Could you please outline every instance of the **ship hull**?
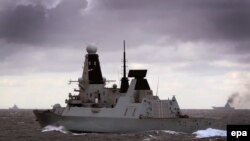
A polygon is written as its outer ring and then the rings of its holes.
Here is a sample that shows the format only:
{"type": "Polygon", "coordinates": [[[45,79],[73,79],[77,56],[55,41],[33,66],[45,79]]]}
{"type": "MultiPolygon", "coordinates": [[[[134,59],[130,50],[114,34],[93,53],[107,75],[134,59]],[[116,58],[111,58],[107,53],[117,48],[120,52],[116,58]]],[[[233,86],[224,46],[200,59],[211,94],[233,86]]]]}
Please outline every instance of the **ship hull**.
{"type": "Polygon", "coordinates": [[[145,119],[127,118],[114,118],[88,117],[66,116],[61,116],[49,111],[41,111],[35,110],[34,113],[36,115],[37,119],[42,127],[49,125],[60,126],[64,126],[67,130],[75,132],[91,132],[114,133],[130,133],[147,131],[152,130],[169,130],[173,131],[191,133],[198,130],[205,129],[212,126],[212,120],[203,118],[168,118],[158,119],[160,118],[155,119],[149,118],[145,119]]]}

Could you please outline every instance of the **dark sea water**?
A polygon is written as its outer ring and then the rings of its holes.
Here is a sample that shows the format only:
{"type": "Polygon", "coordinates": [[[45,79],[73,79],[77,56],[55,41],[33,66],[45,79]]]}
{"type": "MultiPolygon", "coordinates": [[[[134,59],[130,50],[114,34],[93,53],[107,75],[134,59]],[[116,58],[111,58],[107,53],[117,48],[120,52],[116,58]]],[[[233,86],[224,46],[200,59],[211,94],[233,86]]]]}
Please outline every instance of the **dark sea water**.
{"type": "MultiPolygon", "coordinates": [[[[53,127],[41,128],[40,125],[36,122],[35,117],[32,112],[32,110],[21,110],[17,111],[5,110],[0,110],[0,141],[89,141],[87,140],[96,141],[109,141],[113,140],[132,141],[166,141],[164,140],[173,141],[189,141],[193,140],[198,141],[226,141],[226,137],[216,137],[196,138],[196,135],[194,134],[179,133],[166,131],[150,131],[141,133],[127,134],[88,133],[74,134],[76,133],[67,132],[61,127],[53,127]]],[[[212,117],[218,119],[218,123],[214,129],[226,130],[226,124],[250,124],[250,110],[243,110],[227,113],[221,112],[217,112],[210,110],[183,110],[183,113],[198,117],[212,117]]]]}

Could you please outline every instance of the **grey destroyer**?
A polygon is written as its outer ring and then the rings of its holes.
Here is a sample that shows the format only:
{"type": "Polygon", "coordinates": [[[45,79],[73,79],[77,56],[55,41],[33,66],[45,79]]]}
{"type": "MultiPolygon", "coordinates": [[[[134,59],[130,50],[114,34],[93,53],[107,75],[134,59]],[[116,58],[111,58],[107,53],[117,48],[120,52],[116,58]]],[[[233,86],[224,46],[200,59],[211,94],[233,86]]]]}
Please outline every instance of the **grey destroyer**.
{"type": "Polygon", "coordinates": [[[169,130],[181,132],[193,132],[201,129],[205,129],[212,126],[213,120],[211,119],[190,117],[182,114],[175,96],[171,99],[161,100],[158,96],[154,95],[150,87],[146,78],[147,70],[129,70],[128,75],[126,73],[126,64],[125,41],[124,41],[123,64],[123,76],[121,79],[121,84],[119,89],[115,83],[111,88],[106,86],[107,81],[102,75],[99,57],[97,53],[97,48],[90,46],[86,47],[87,53],[85,59],[82,76],[76,81],[70,81],[70,83],[77,82],[79,88],[74,90],[76,94],[69,93],[69,97],[65,101],[67,105],[66,107],[61,107],[60,104],[55,104],[52,109],[44,110],[35,110],[33,111],[38,121],[42,127],[47,125],[64,126],[68,131],[83,132],[119,133],[142,132],[152,130],[169,130]],[[128,77],[131,79],[130,85],[128,77]]]}

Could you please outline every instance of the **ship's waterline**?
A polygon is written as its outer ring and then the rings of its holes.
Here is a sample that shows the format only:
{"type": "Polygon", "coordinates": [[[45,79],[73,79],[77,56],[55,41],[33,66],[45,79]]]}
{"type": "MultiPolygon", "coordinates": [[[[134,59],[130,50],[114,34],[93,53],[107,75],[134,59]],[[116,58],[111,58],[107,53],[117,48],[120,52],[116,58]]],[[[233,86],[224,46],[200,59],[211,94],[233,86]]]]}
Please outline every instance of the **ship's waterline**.
{"type": "Polygon", "coordinates": [[[36,117],[37,115],[39,122],[42,126],[50,125],[59,126],[63,126],[67,130],[75,132],[93,132],[106,133],[104,132],[113,133],[127,133],[140,132],[152,130],[171,130],[179,132],[184,132],[191,133],[198,130],[205,129],[213,124],[213,120],[209,120],[204,118],[183,118],[175,119],[177,118],[155,119],[148,119],[126,118],[114,118],[92,117],[85,117],[69,116],[65,117],[59,116],[47,111],[43,111],[47,114],[42,113],[38,114],[35,110],[36,117]]]}

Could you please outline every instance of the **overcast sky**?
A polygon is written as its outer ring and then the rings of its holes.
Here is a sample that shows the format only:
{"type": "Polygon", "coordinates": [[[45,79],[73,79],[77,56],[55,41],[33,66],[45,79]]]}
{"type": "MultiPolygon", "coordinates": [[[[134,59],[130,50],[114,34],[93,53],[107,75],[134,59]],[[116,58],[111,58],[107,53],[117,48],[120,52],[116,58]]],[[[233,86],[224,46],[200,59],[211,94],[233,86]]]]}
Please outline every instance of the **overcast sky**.
{"type": "Polygon", "coordinates": [[[175,94],[181,108],[210,108],[214,106],[223,106],[231,94],[239,93],[233,105],[238,108],[250,108],[250,1],[246,0],[128,0],[27,0],[0,0],[0,108],[7,108],[16,104],[21,108],[47,108],[56,103],[64,104],[65,99],[68,95],[77,85],[69,86],[66,81],[77,79],[81,74],[84,59],[86,46],[90,44],[97,46],[103,74],[108,79],[115,79],[118,85],[121,74],[121,65],[123,40],[126,39],[127,56],[129,69],[148,69],[147,77],[152,90],[156,95],[157,81],[159,77],[159,90],[158,94],[163,100],[175,94]]]}

